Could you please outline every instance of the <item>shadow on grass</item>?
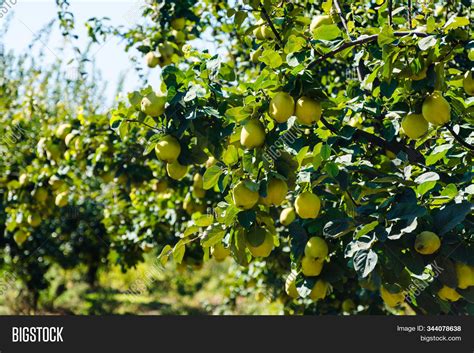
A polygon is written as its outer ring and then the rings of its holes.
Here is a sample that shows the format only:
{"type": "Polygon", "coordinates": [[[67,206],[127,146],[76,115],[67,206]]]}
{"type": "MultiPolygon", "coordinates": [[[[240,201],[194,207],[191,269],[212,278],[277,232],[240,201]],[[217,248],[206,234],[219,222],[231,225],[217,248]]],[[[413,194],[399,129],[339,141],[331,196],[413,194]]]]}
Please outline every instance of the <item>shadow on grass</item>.
{"type": "Polygon", "coordinates": [[[116,290],[110,289],[100,289],[97,291],[89,291],[81,296],[86,305],[86,315],[104,315],[108,314],[135,315],[139,314],[152,315],[206,315],[209,313],[202,309],[178,303],[169,304],[162,302],[154,298],[150,301],[150,295],[128,295],[116,290]]]}

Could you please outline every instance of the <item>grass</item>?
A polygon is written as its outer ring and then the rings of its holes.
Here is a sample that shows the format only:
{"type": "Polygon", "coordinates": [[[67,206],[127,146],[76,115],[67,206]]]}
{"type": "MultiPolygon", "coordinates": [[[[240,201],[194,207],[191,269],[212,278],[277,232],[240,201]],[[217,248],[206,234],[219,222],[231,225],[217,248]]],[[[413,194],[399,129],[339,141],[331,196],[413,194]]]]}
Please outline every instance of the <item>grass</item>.
{"type": "MultiPolygon", "coordinates": [[[[184,268],[177,268],[171,265],[167,266],[165,271],[157,271],[150,258],[146,262],[124,273],[116,266],[101,270],[97,288],[91,289],[81,278],[81,270],[65,271],[61,269],[53,269],[47,274],[52,283],[51,288],[48,292],[42,294],[40,309],[35,313],[42,314],[53,314],[95,315],[114,314],[150,315],[212,315],[216,314],[245,315],[278,314],[282,312],[281,304],[258,300],[254,295],[244,296],[239,296],[233,301],[228,300],[229,289],[226,284],[233,281],[229,269],[231,262],[217,263],[211,260],[200,269],[190,267],[184,268]]],[[[7,315],[25,312],[18,309],[18,290],[10,292],[0,300],[0,314],[7,315]]]]}

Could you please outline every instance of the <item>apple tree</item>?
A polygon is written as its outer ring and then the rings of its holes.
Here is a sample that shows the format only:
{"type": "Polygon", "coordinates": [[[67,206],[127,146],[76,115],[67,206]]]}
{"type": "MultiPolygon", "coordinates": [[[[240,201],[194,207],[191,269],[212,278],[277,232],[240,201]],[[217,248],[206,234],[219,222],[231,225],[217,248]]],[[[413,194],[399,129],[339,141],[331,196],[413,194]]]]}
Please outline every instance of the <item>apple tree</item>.
{"type": "MultiPolygon", "coordinates": [[[[161,75],[161,87],[146,87],[129,95],[111,114],[111,125],[124,139],[144,136],[143,152],[156,166],[157,184],[174,178],[169,202],[160,204],[159,211],[149,213],[146,206],[150,197],[142,196],[143,217],[155,222],[172,223],[173,241],[160,252],[163,263],[169,258],[181,264],[188,254],[198,255],[203,261],[231,256],[239,273],[237,290],[257,281],[272,299],[279,297],[286,303],[287,313],[387,312],[446,313],[473,313],[473,287],[472,206],[473,100],[472,64],[474,45],[468,0],[459,2],[331,1],[187,1],[150,1],[145,4],[143,23],[131,29],[113,31],[127,41],[127,50],[136,49],[144,63],[161,75]],[[427,283],[422,290],[415,290],[417,282],[427,283]]],[[[91,27],[91,33],[103,32],[103,27],[91,27]]]]}
{"type": "MultiPolygon", "coordinates": [[[[44,62],[44,48],[39,48],[40,56],[32,57],[27,53],[16,55],[10,51],[3,51],[0,56],[1,82],[0,116],[2,133],[0,140],[0,228],[1,236],[0,245],[2,273],[19,282],[23,307],[18,306],[18,310],[35,309],[48,299],[48,291],[51,283],[46,273],[53,267],[65,270],[78,269],[90,285],[96,285],[98,269],[108,263],[115,233],[110,232],[104,220],[105,211],[113,197],[113,190],[118,196],[126,193],[126,185],[122,187],[121,180],[129,177],[124,159],[129,160],[136,157],[123,154],[120,159],[115,157],[114,150],[126,149],[126,144],[110,129],[107,116],[99,113],[101,94],[93,79],[83,79],[78,68],[78,76],[71,77],[61,60],[49,65],[44,62]]],[[[140,164],[133,173],[141,173],[140,178],[147,175],[140,171],[145,168],[140,164]]],[[[142,255],[134,250],[135,263],[142,255]]],[[[38,49],[32,44],[30,51],[38,49]]]]}

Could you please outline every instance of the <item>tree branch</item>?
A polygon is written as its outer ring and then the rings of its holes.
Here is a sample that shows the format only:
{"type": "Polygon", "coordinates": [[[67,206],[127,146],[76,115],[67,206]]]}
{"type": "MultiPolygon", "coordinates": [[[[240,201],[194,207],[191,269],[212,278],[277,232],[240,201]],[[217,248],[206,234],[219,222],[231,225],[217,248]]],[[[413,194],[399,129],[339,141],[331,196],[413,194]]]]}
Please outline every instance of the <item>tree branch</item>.
{"type": "MultiPolygon", "coordinates": [[[[369,133],[360,129],[356,129],[352,138],[356,140],[362,139],[374,144],[386,150],[388,150],[396,154],[400,152],[404,152],[407,156],[409,161],[413,163],[420,163],[424,164],[424,158],[422,154],[418,151],[407,146],[395,140],[393,141],[388,141],[375,135],[369,133]]],[[[321,122],[332,132],[335,134],[339,134],[336,128],[328,122],[325,118],[321,118],[321,122]]]]}
{"type": "MultiPolygon", "coordinates": [[[[348,42],[345,42],[335,49],[320,57],[314,60],[308,65],[308,69],[314,68],[317,64],[329,58],[334,57],[338,53],[347,49],[351,47],[368,43],[377,40],[378,34],[371,35],[348,42]]],[[[420,37],[426,37],[428,36],[425,32],[409,31],[401,31],[397,32],[394,32],[394,36],[401,37],[408,35],[416,35],[420,37]]]]}
{"type": "Polygon", "coordinates": [[[338,133],[337,129],[331,124],[323,117],[321,117],[321,121],[325,127],[333,133],[337,135],[338,133]]]}
{"type": "Polygon", "coordinates": [[[468,143],[459,135],[455,132],[453,128],[450,124],[446,124],[445,126],[452,135],[456,141],[457,141],[463,146],[471,151],[471,152],[474,151],[474,146],[468,143]]]}
{"type": "Polygon", "coordinates": [[[278,42],[280,47],[283,48],[283,43],[281,37],[279,33],[276,29],[270,17],[263,4],[261,4],[261,12],[266,21],[274,34],[278,42]]]}

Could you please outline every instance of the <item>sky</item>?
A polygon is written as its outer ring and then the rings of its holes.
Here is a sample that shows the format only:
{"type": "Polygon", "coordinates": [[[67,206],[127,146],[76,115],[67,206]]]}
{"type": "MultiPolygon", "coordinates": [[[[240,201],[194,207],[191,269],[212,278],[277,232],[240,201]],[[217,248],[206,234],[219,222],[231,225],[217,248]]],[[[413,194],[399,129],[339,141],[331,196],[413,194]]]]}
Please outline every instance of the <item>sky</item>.
{"type": "MultiPolygon", "coordinates": [[[[20,54],[26,49],[40,29],[57,16],[57,8],[54,0],[4,0],[4,4],[0,6],[0,14],[5,12],[5,8],[13,16],[8,32],[4,40],[6,50],[12,50],[20,54]]],[[[123,91],[128,92],[141,87],[139,77],[130,58],[132,53],[126,53],[124,43],[120,43],[117,37],[109,40],[103,45],[95,45],[91,51],[93,59],[107,85],[106,95],[107,103],[111,103],[115,98],[116,88],[121,74],[126,74],[123,91]]],[[[140,3],[144,0],[102,0],[98,1],[86,0],[70,0],[71,10],[74,14],[76,23],[75,34],[80,36],[75,44],[81,48],[85,48],[88,42],[87,34],[84,24],[90,17],[110,17],[110,24],[130,26],[140,21],[140,3]]],[[[57,26],[55,26],[48,42],[41,42],[37,45],[46,47],[47,61],[52,62],[58,57],[69,60],[74,58],[71,44],[65,42],[57,26]],[[60,47],[70,48],[62,52],[60,47]]],[[[149,82],[153,87],[158,87],[159,81],[159,69],[148,69],[142,60],[141,63],[149,75],[149,82]]],[[[6,19],[5,16],[0,19],[0,27],[6,19]]]]}

